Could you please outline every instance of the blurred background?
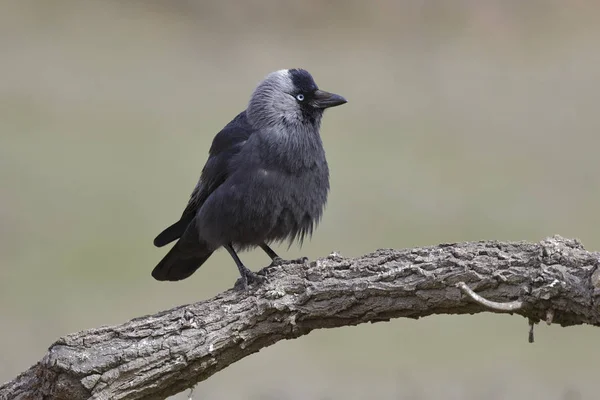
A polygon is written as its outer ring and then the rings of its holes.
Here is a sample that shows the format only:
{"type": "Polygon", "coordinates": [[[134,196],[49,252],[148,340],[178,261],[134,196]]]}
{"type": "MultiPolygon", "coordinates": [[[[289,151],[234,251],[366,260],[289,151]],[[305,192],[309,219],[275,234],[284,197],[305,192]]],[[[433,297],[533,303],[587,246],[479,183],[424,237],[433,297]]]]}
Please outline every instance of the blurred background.
{"type": "MultiPolygon", "coordinates": [[[[0,381],[8,381],[37,361],[57,337],[87,328],[120,323],[131,318],[208,298],[232,286],[238,273],[226,252],[219,252],[190,279],[174,284],[154,282],[149,273],[167,250],[152,247],[154,236],[179,217],[203,166],[214,134],[245,107],[252,90],[267,73],[281,68],[302,67],[310,71],[321,88],[343,94],[350,103],[327,112],[321,131],[330,163],[332,190],[323,223],[303,248],[276,248],[284,257],[322,257],[334,250],[352,257],[384,247],[402,248],[447,242],[490,239],[538,241],[553,234],[579,238],[588,250],[600,250],[600,178],[598,174],[600,79],[598,1],[424,1],[332,1],[66,0],[3,0],[0,11],[0,381]]],[[[518,315],[438,316],[314,332],[303,338],[279,343],[237,363],[197,386],[195,399],[424,399],[596,399],[598,391],[599,328],[537,326],[535,345],[527,344],[527,321],[518,315]]],[[[242,254],[247,265],[256,271],[270,262],[261,251],[242,254]]]]}

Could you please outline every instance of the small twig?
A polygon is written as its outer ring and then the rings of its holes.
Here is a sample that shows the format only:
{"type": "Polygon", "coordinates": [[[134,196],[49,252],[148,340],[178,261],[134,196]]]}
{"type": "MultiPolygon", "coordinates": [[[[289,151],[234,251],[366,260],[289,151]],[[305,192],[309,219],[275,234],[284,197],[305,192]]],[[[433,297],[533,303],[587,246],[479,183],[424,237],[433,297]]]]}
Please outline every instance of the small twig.
{"type": "Polygon", "coordinates": [[[188,396],[188,400],[193,400],[193,394],[196,387],[196,385],[193,385],[190,389],[189,395],[188,396]]]}
{"type": "Polygon", "coordinates": [[[531,319],[529,319],[529,328],[530,326],[528,338],[529,343],[534,343],[534,321],[531,319]]]}
{"type": "Polygon", "coordinates": [[[554,315],[554,310],[552,309],[548,309],[546,313],[546,321],[547,325],[551,325],[553,321],[554,315]]]}
{"type": "Polygon", "coordinates": [[[463,282],[459,282],[456,286],[460,289],[473,300],[481,305],[496,311],[505,312],[512,312],[520,310],[523,306],[523,301],[515,301],[503,303],[488,300],[481,296],[476,293],[463,282]]]}

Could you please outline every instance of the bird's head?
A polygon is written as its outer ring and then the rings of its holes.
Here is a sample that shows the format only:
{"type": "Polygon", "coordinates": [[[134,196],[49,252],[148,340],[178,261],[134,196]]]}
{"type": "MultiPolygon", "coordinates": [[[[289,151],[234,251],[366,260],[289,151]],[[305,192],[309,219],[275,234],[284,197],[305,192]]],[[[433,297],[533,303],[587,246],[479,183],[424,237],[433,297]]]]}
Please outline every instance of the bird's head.
{"type": "Polygon", "coordinates": [[[270,73],[257,87],[253,93],[248,106],[247,115],[250,122],[256,126],[301,125],[309,124],[318,127],[325,109],[343,104],[347,102],[342,96],[324,91],[319,89],[311,75],[308,71],[301,69],[285,69],[270,73]]]}

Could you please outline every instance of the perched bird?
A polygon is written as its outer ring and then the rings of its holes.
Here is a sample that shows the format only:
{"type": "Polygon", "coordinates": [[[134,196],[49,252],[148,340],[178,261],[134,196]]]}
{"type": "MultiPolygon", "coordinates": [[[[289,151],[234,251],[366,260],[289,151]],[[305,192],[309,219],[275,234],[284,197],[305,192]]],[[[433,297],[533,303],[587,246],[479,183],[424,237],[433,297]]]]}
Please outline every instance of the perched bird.
{"type": "Polygon", "coordinates": [[[329,190],[329,171],[320,134],[320,125],[324,110],[347,102],[342,96],[320,90],[309,72],[301,68],[274,71],[258,84],[251,97],[246,110],[240,113],[215,136],[199,180],[180,219],[160,233],[154,240],[154,245],[160,247],[179,239],[173,247],[152,271],[152,276],[159,281],[178,281],[191,276],[219,247],[224,247],[234,260],[241,276],[241,283],[244,288],[250,283],[265,279],[247,268],[238,257],[238,251],[259,247],[275,262],[282,259],[269,247],[270,243],[288,240],[290,244],[311,235],[323,212],[329,190]]]}

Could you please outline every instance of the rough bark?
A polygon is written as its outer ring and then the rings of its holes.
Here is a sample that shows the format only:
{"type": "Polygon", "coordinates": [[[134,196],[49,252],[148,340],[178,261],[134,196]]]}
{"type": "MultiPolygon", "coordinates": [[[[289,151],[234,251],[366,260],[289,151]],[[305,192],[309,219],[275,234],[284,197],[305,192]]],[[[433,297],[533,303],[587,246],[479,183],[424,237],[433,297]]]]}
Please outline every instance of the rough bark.
{"type": "Polygon", "coordinates": [[[548,319],[563,326],[582,324],[600,325],[600,254],[586,251],[578,241],[555,236],[538,243],[493,241],[442,245],[431,247],[400,250],[384,249],[352,260],[335,254],[305,265],[291,263],[268,268],[269,282],[245,291],[229,290],[209,300],[134,319],[121,325],[87,330],[63,337],[50,346],[48,353],[34,366],[0,388],[0,399],[162,399],[190,387],[240,359],[280,340],[296,338],[316,329],[338,327],[401,317],[418,318],[434,314],[471,314],[485,311],[500,312],[491,302],[513,302],[504,309],[528,318],[534,322],[548,319]],[[478,295],[489,301],[476,302],[478,295]],[[478,294],[466,295],[470,289],[478,294]]]}

